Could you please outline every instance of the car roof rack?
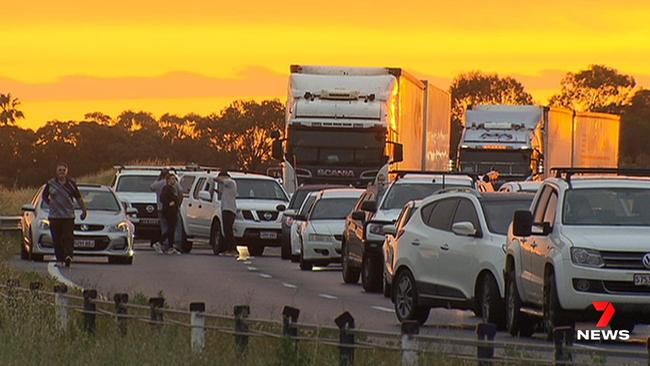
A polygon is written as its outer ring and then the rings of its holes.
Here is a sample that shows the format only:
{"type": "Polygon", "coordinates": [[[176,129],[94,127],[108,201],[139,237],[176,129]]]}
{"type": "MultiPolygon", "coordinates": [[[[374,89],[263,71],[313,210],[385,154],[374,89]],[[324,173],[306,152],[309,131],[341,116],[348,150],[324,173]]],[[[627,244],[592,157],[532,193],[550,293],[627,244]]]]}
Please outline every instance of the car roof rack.
{"type": "Polygon", "coordinates": [[[424,170],[420,171],[416,170],[393,170],[389,171],[389,175],[396,175],[397,178],[403,178],[406,174],[423,175],[436,175],[449,176],[447,175],[456,176],[464,176],[468,177],[472,179],[478,179],[478,174],[461,172],[447,171],[428,171],[424,170]]]}
{"type": "Polygon", "coordinates": [[[626,168],[583,168],[561,167],[555,167],[550,169],[551,173],[557,178],[563,179],[570,182],[573,175],[590,174],[609,174],[619,176],[650,177],[650,169],[626,168]]]}
{"type": "Polygon", "coordinates": [[[481,197],[481,193],[475,189],[471,188],[457,187],[454,187],[450,188],[446,188],[438,190],[433,193],[436,195],[450,193],[468,193],[472,194],[477,197],[481,197]]]}

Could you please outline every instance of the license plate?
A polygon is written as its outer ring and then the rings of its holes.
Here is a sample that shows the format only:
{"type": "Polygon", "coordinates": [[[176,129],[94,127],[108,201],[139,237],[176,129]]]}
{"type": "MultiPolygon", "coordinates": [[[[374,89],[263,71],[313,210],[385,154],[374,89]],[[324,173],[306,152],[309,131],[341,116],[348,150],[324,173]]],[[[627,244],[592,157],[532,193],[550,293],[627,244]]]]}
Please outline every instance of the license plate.
{"type": "Polygon", "coordinates": [[[158,219],[146,218],[142,218],[138,220],[140,224],[151,225],[157,225],[159,224],[159,220],[158,219]]]}
{"type": "Polygon", "coordinates": [[[634,274],[634,282],[635,286],[650,286],[650,274],[634,274]]]}
{"type": "Polygon", "coordinates": [[[84,239],[77,239],[75,240],[74,241],[74,247],[77,248],[94,248],[95,246],[95,242],[94,240],[84,239]]]}
{"type": "Polygon", "coordinates": [[[277,239],[277,233],[275,232],[260,232],[260,239],[277,239]]]}

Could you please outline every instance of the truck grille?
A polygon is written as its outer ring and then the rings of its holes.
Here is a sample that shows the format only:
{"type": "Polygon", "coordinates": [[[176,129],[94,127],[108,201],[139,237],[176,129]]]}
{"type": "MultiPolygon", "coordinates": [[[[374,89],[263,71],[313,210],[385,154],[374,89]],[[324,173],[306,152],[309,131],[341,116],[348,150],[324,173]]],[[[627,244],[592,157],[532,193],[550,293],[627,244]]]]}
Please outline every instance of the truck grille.
{"type": "Polygon", "coordinates": [[[276,220],[278,216],[278,212],[276,211],[257,211],[257,215],[260,221],[274,221],[276,220]]]}
{"type": "Polygon", "coordinates": [[[648,270],[644,267],[642,259],[647,252],[623,252],[605,251],[600,252],[604,262],[604,267],[610,269],[629,269],[648,270]]]}
{"type": "Polygon", "coordinates": [[[650,287],[640,286],[636,286],[633,282],[625,281],[603,281],[603,284],[606,290],[611,293],[617,293],[640,294],[646,294],[650,295],[650,287]]]}

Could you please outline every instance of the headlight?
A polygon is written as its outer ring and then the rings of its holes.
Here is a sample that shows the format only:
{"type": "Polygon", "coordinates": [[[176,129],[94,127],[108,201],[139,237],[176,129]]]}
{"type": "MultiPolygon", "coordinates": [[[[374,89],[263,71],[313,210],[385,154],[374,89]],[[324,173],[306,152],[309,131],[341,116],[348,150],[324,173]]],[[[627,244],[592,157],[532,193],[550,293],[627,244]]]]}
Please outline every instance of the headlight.
{"type": "Polygon", "coordinates": [[[309,234],[309,240],[312,241],[331,241],[332,237],[331,235],[321,234],[309,234]]]}
{"type": "Polygon", "coordinates": [[[45,219],[41,219],[39,223],[39,228],[42,230],[48,230],[50,229],[50,225],[49,220],[45,219]]]}
{"type": "Polygon", "coordinates": [[[573,263],[577,265],[583,266],[594,267],[603,267],[604,263],[601,255],[599,251],[584,248],[572,247],[571,250],[571,258],[573,263]]]}
{"type": "Polygon", "coordinates": [[[129,227],[128,222],[124,221],[114,225],[110,226],[108,229],[109,232],[119,232],[128,233],[129,229],[129,227]]]}

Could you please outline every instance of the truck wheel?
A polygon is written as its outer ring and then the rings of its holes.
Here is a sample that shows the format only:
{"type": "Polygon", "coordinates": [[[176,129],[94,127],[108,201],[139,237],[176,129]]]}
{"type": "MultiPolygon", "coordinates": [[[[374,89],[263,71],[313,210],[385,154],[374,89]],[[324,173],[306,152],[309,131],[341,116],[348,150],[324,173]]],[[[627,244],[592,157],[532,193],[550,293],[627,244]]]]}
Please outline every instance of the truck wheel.
{"type": "Polygon", "coordinates": [[[359,280],[360,274],[360,270],[352,266],[349,260],[349,254],[347,245],[343,244],[342,267],[342,275],[344,283],[351,284],[356,284],[359,280]]]}
{"type": "Polygon", "coordinates": [[[372,257],[367,255],[363,257],[362,265],[362,269],[361,274],[362,284],[365,291],[371,293],[377,293],[381,291],[382,282],[383,276],[382,277],[383,272],[381,266],[381,262],[378,257],[372,257]]]}
{"type": "Polygon", "coordinates": [[[492,275],[488,274],[482,276],[478,287],[479,291],[477,298],[478,300],[477,308],[480,308],[480,313],[484,323],[488,323],[495,324],[499,330],[505,329],[505,309],[503,301],[501,298],[496,281],[492,275]]]}
{"type": "Polygon", "coordinates": [[[285,260],[289,260],[291,257],[291,250],[290,243],[287,243],[284,239],[281,243],[281,259],[285,260]]]}
{"type": "Polygon", "coordinates": [[[568,320],[566,315],[559,302],[557,291],[557,287],[555,279],[554,272],[551,270],[546,276],[544,287],[544,305],[543,309],[544,317],[544,324],[548,341],[553,339],[555,327],[571,325],[571,322],[568,320]]]}
{"type": "Polygon", "coordinates": [[[414,279],[408,270],[403,270],[398,273],[393,291],[394,293],[394,304],[397,317],[400,322],[407,320],[413,320],[417,321],[421,324],[424,324],[428,318],[430,311],[430,307],[422,306],[418,305],[418,294],[414,279]]]}
{"type": "Polygon", "coordinates": [[[263,245],[254,245],[248,244],[247,247],[249,254],[249,255],[254,256],[262,256],[265,248],[263,245]]]}
{"type": "Polygon", "coordinates": [[[509,333],[513,336],[520,336],[529,337],[534,333],[535,323],[528,315],[521,313],[522,302],[518,293],[514,271],[510,270],[507,274],[506,279],[506,327],[509,333]]]}
{"type": "Polygon", "coordinates": [[[214,254],[217,255],[222,252],[222,241],[220,224],[218,220],[214,220],[211,226],[209,243],[212,249],[214,254]]]}

